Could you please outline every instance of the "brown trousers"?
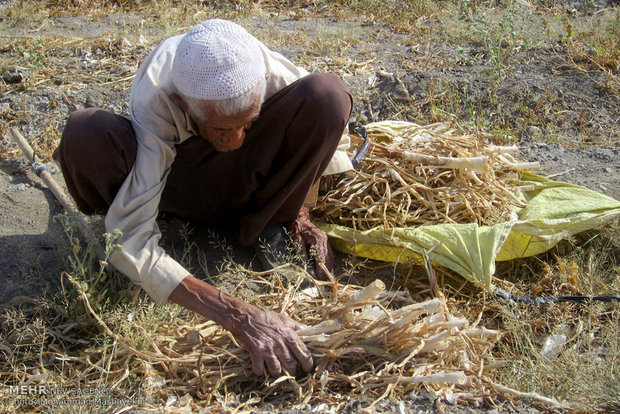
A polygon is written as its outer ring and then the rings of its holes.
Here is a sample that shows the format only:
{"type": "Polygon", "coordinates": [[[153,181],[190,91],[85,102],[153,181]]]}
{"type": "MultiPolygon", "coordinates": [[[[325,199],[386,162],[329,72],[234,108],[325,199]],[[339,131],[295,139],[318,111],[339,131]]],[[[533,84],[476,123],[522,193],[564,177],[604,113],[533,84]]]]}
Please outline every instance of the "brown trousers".
{"type": "MultiPolygon", "coordinates": [[[[267,100],[262,106],[259,118],[246,133],[246,140],[241,148],[228,152],[220,152],[204,139],[195,136],[176,146],[177,154],[166,183],[159,205],[160,213],[170,213],[189,221],[236,228],[241,244],[251,245],[268,223],[285,223],[295,219],[312,185],[320,178],[336,149],[352,108],[352,99],[341,80],[333,74],[311,74],[286,87],[267,100]]],[[[90,108],[71,113],[55,156],[59,161],[69,192],[82,212],[89,214],[106,212],[133,165],[136,157],[137,145],[131,122],[125,118],[102,109],[90,108]]]]}

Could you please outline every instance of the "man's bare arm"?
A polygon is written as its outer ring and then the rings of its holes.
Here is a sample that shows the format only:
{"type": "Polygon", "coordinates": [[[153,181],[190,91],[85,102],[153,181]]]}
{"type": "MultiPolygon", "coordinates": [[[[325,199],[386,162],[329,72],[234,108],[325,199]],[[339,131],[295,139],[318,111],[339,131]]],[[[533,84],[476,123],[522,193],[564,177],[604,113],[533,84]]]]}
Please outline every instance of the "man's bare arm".
{"type": "Polygon", "coordinates": [[[299,366],[306,372],[310,372],[313,367],[312,357],[306,346],[294,332],[302,326],[285,315],[269,311],[246,303],[190,275],[184,279],[170,295],[169,300],[186,308],[202,315],[214,321],[232,333],[244,346],[250,354],[254,373],[261,376],[266,368],[270,375],[279,376],[284,370],[293,375],[299,366]]]}

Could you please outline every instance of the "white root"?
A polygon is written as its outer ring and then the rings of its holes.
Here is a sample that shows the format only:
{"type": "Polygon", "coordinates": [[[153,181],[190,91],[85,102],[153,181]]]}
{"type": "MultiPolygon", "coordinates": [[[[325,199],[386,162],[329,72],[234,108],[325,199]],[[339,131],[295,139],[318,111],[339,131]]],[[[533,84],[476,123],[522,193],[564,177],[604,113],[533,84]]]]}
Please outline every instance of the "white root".
{"type": "Polygon", "coordinates": [[[347,306],[358,303],[366,302],[375,298],[381,293],[385,290],[385,283],[382,281],[377,279],[354,295],[351,300],[347,304],[347,306]]]}
{"type": "Polygon", "coordinates": [[[517,153],[519,152],[519,147],[515,144],[514,144],[510,146],[499,146],[491,145],[488,147],[488,151],[494,153],[500,154],[517,153]]]}
{"type": "Polygon", "coordinates": [[[429,313],[436,313],[442,310],[444,306],[443,302],[439,298],[435,298],[428,301],[408,305],[400,309],[393,311],[393,317],[396,318],[400,317],[400,315],[420,310],[429,313]]]}
{"type": "Polygon", "coordinates": [[[492,385],[496,390],[506,394],[510,394],[516,396],[520,398],[533,400],[544,403],[556,408],[560,408],[567,409],[571,407],[571,404],[561,403],[554,398],[546,397],[536,393],[528,392],[522,392],[499,384],[493,383],[492,385]]]}
{"type": "Polygon", "coordinates": [[[312,342],[320,343],[328,341],[330,339],[330,335],[328,334],[323,333],[313,334],[309,334],[304,332],[298,331],[297,333],[300,338],[306,343],[314,343],[312,342]]]}
{"type": "Polygon", "coordinates": [[[316,325],[309,327],[304,328],[296,332],[301,337],[332,333],[338,331],[342,329],[342,324],[339,320],[335,319],[330,319],[322,322],[316,325]]]}
{"type": "Polygon", "coordinates": [[[384,379],[389,382],[395,382],[403,384],[424,383],[441,384],[439,383],[458,384],[465,384],[467,380],[465,373],[461,371],[445,373],[437,373],[428,375],[408,377],[404,377],[392,376],[384,379]]]}
{"type": "Polygon", "coordinates": [[[468,323],[467,319],[461,318],[453,318],[448,321],[439,321],[429,325],[429,329],[435,329],[439,328],[443,329],[464,328],[468,323]]]}
{"type": "Polygon", "coordinates": [[[501,335],[500,331],[488,329],[483,327],[477,327],[475,328],[469,328],[462,331],[463,334],[469,337],[483,339],[488,339],[494,341],[498,340],[501,335]]]}
{"type": "Polygon", "coordinates": [[[507,167],[517,170],[531,170],[540,169],[540,163],[538,162],[523,162],[521,163],[515,163],[507,164],[507,167]]]}
{"type": "Polygon", "coordinates": [[[430,126],[428,127],[432,127],[433,132],[438,133],[444,132],[445,131],[449,129],[449,125],[445,123],[438,123],[440,124],[434,127],[432,126],[437,124],[428,125],[430,126]]]}
{"type": "Polygon", "coordinates": [[[444,351],[449,348],[452,343],[452,342],[445,340],[447,341],[438,341],[425,343],[425,344],[419,352],[421,354],[427,354],[440,352],[444,351]]]}
{"type": "Polygon", "coordinates": [[[400,158],[407,161],[418,164],[435,166],[444,168],[463,169],[471,169],[477,172],[484,172],[485,169],[488,163],[488,157],[484,156],[472,157],[466,157],[460,158],[452,157],[432,156],[419,153],[415,153],[410,151],[404,151],[396,155],[400,158]]]}
{"type": "Polygon", "coordinates": [[[506,157],[507,156],[500,155],[500,158],[503,162],[504,167],[516,170],[525,170],[540,169],[540,162],[514,162],[506,157]]]}

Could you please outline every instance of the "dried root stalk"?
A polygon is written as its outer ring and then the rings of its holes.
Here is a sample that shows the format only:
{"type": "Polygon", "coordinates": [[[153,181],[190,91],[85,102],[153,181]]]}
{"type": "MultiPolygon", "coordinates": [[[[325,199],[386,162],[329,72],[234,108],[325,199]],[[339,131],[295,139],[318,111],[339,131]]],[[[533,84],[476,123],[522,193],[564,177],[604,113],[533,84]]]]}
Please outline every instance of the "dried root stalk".
{"type": "Polygon", "coordinates": [[[433,124],[425,127],[408,123],[391,122],[371,124],[367,128],[371,142],[370,150],[358,170],[348,172],[343,180],[335,184],[333,180],[325,180],[322,190],[324,194],[315,208],[317,215],[327,222],[339,224],[362,230],[367,230],[381,226],[387,228],[444,223],[466,223],[491,224],[509,219],[514,210],[525,206],[516,183],[519,170],[537,168],[537,163],[522,163],[510,155],[518,152],[517,146],[499,146],[485,144],[483,140],[474,136],[458,135],[444,124],[433,124]]]}
{"type": "MultiPolygon", "coordinates": [[[[316,369],[313,374],[302,379],[296,379],[290,375],[270,379],[262,384],[253,377],[249,358],[244,350],[233,346],[233,339],[209,322],[200,329],[189,329],[182,338],[160,337],[157,346],[160,352],[175,360],[174,375],[150,373],[165,378],[168,387],[181,392],[195,392],[205,400],[191,402],[198,408],[211,401],[217,393],[225,388],[228,393],[239,394],[247,393],[248,389],[262,398],[285,405],[292,402],[302,404],[328,401],[331,393],[345,392],[349,395],[386,396],[393,392],[403,393],[427,388],[440,395],[458,389],[463,395],[462,402],[489,392],[477,373],[482,357],[499,337],[499,332],[470,327],[467,320],[451,315],[445,302],[438,298],[419,303],[400,292],[385,292],[384,283],[377,281],[364,288],[331,283],[330,292],[336,291],[336,296],[299,292],[291,303],[288,313],[297,315],[310,327],[298,332],[315,357],[316,369]],[[178,354],[179,342],[186,343],[189,335],[194,335],[193,347],[186,348],[184,355],[178,354]],[[175,362],[184,357],[188,363],[175,362]]],[[[278,303],[278,294],[262,296],[262,303],[278,303]]]]}

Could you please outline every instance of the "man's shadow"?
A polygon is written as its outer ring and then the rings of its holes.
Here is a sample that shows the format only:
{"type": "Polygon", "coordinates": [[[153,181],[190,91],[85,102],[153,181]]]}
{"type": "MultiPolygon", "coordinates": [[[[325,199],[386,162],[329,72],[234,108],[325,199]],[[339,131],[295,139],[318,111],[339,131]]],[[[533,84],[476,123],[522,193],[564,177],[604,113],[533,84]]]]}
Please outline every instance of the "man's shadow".
{"type": "Polygon", "coordinates": [[[221,274],[244,270],[256,272],[262,271],[259,264],[253,247],[242,246],[237,240],[234,231],[195,223],[186,223],[180,240],[171,245],[164,245],[165,250],[191,272],[196,277],[207,280],[216,278],[221,274]]]}

